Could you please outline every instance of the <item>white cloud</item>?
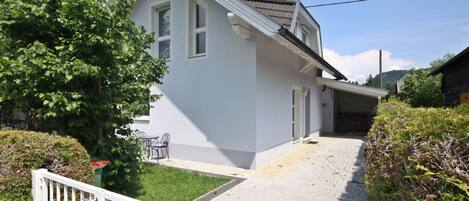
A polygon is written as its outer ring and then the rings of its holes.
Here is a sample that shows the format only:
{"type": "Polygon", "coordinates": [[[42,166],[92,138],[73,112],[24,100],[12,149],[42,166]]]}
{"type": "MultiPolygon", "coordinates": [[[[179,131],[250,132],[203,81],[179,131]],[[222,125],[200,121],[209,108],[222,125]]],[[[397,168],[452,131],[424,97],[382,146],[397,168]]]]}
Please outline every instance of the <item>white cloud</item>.
{"type": "MultiPolygon", "coordinates": [[[[360,83],[364,83],[370,74],[375,75],[379,73],[379,50],[373,49],[365,51],[355,55],[342,55],[332,50],[328,49],[324,49],[323,53],[325,60],[329,62],[333,66],[341,72],[351,81],[357,81],[360,83]]],[[[387,51],[383,51],[383,72],[395,70],[409,69],[414,62],[407,60],[402,59],[392,58],[392,53],[387,51]]]]}

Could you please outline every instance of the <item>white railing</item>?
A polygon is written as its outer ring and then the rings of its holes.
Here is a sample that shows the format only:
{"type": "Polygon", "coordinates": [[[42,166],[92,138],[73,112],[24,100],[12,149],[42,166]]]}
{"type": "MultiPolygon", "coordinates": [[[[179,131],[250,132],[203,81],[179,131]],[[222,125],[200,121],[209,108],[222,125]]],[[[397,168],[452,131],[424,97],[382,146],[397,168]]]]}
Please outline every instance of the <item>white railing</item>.
{"type": "Polygon", "coordinates": [[[45,169],[41,169],[37,170],[32,170],[32,187],[33,201],[80,201],[139,201],[116,193],[114,193],[98,187],[87,184],[71,179],[55,174],[49,172],[45,169]]]}

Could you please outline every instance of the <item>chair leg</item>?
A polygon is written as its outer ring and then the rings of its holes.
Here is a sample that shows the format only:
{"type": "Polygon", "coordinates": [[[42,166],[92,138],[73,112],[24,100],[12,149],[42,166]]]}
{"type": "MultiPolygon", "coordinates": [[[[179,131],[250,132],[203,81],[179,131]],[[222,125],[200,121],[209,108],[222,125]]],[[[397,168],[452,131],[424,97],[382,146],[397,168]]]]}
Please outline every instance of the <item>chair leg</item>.
{"type": "Polygon", "coordinates": [[[159,148],[156,149],[157,155],[156,160],[158,161],[160,157],[160,155],[159,148]]]}
{"type": "Polygon", "coordinates": [[[169,159],[170,159],[169,148],[167,145],[166,150],[168,158],[169,159]]]}
{"type": "Polygon", "coordinates": [[[153,148],[150,148],[149,151],[148,156],[150,161],[151,160],[153,159],[153,150],[154,152],[153,148]]]}

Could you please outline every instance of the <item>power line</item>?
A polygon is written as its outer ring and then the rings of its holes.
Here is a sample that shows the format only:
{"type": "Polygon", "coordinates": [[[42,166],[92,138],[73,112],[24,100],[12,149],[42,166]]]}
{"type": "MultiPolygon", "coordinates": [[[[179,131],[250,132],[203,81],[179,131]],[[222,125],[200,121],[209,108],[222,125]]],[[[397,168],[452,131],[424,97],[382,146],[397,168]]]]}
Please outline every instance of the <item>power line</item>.
{"type": "Polygon", "coordinates": [[[368,0],[354,0],[350,1],[338,2],[333,3],[321,4],[306,6],[304,7],[308,8],[319,7],[330,6],[335,5],[346,4],[355,3],[367,1],[368,0]]]}

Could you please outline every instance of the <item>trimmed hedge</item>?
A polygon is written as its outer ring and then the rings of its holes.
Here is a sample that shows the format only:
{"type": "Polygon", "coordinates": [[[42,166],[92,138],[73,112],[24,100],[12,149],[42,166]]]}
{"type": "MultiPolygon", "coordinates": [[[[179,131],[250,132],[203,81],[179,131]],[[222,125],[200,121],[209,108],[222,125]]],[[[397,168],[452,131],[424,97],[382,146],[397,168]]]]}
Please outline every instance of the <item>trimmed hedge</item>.
{"type": "Polygon", "coordinates": [[[469,200],[469,107],[461,107],[452,109],[442,108],[412,108],[403,103],[398,102],[382,103],[378,109],[378,114],[368,135],[365,147],[367,165],[366,174],[366,180],[368,200],[469,200]]]}
{"type": "Polygon", "coordinates": [[[90,183],[93,175],[90,163],[90,157],[86,151],[75,139],[68,137],[57,136],[44,133],[8,130],[10,131],[0,131],[0,200],[32,200],[31,193],[31,171],[35,169],[45,168],[54,173],[78,180],[83,182],[90,183]]]}

